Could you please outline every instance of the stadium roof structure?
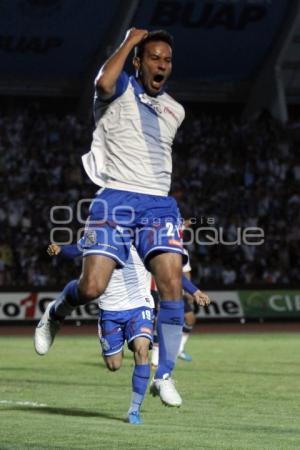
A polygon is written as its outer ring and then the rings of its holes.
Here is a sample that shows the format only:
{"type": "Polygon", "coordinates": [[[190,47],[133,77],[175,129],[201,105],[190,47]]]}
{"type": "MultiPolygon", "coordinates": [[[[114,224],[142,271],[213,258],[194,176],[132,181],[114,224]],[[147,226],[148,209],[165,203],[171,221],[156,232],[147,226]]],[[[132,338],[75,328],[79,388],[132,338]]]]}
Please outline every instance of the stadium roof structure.
{"type": "Polygon", "coordinates": [[[132,26],[150,29],[166,29],[175,36],[174,72],[168,88],[181,100],[194,101],[240,102],[251,101],[265,90],[271,75],[275,89],[283,90],[289,102],[300,103],[300,20],[300,2],[295,0],[109,0],[13,0],[1,0],[0,5],[0,95],[80,96],[82,104],[91,96],[92,81],[100,65],[121,41],[127,29],[132,26]],[[277,87],[279,78],[281,86],[277,87]]]}

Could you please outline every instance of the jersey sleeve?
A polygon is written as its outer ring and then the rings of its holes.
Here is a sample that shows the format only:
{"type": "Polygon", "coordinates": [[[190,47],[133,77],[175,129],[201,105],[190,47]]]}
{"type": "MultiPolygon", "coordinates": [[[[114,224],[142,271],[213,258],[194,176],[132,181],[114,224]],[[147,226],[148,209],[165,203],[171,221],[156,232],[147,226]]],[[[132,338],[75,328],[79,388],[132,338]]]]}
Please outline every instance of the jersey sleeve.
{"type": "Polygon", "coordinates": [[[61,248],[61,250],[60,255],[65,258],[68,259],[73,259],[82,255],[82,251],[80,247],[76,244],[73,244],[69,245],[63,245],[61,248]]]}
{"type": "Polygon", "coordinates": [[[102,97],[98,88],[96,86],[96,98],[101,102],[107,103],[111,102],[122,95],[125,91],[127,88],[129,82],[129,78],[127,73],[124,71],[122,71],[116,83],[116,89],[114,94],[109,98],[102,98],[102,97]]]}
{"type": "Polygon", "coordinates": [[[102,98],[100,91],[97,87],[95,92],[93,110],[95,123],[97,124],[99,120],[102,116],[105,110],[106,110],[110,103],[122,95],[126,90],[128,86],[129,80],[127,73],[124,70],[120,75],[116,83],[116,89],[114,94],[109,98],[102,98]]]}

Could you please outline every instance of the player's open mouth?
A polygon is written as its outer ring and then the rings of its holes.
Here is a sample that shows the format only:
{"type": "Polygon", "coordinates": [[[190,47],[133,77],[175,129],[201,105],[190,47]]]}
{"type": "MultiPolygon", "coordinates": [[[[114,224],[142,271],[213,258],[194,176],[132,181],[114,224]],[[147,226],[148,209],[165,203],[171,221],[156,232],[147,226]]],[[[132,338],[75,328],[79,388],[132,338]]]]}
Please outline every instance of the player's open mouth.
{"type": "Polygon", "coordinates": [[[152,85],[155,89],[159,89],[161,86],[165,78],[164,75],[160,74],[156,74],[153,78],[152,85]]]}

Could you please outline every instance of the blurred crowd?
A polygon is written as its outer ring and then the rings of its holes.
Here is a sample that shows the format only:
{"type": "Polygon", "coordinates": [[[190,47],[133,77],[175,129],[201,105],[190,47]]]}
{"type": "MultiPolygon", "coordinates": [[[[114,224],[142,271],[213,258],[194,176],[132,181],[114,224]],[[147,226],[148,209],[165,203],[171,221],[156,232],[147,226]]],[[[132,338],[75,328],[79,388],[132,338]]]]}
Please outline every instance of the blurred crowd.
{"type": "MultiPolygon", "coordinates": [[[[0,114],[0,168],[1,192],[0,215],[0,285],[15,286],[33,285],[38,286],[62,286],[74,273],[74,268],[71,263],[63,264],[56,260],[50,260],[46,253],[46,249],[51,237],[51,231],[54,227],[59,228],[73,226],[73,230],[77,225],[66,210],[63,216],[59,210],[54,216],[55,220],[62,223],[53,224],[51,220],[51,207],[58,205],[68,207],[75,211],[78,200],[83,197],[92,198],[96,189],[84,175],[81,166],[81,155],[89,149],[91,135],[89,127],[83,125],[73,116],[41,112],[38,104],[25,109],[21,108],[11,113],[0,114]]],[[[70,234],[57,231],[53,237],[68,242],[70,234]]]]}
{"type": "MultiPolygon", "coordinates": [[[[270,285],[286,285],[299,284],[300,242],[300,160],[297,144],[290,134],[288,127],[283,127],[265,113],[257,119],[245,123],[238,115],[193,112],[188,115],[176,139],[174,154],[172,194],[178,199],[183,217],[191,219],[190,229],[185,232],[186,245],[190,252],[194,279],[202,287],[270,285]],[[257,238],[245,239],[245,231],[258,233],[257,238]]],[[[57,289],[79,274],[80,262],[73,263],[46,256],[46,249],[51,237],[76,242],[78,227],[84,226],[75,220],[77,203],[82,198],[91,199],[98,188],[88,180],[82,168],[81,155],[89,150],[92,127],[82,123],[72,115],[41,112],[39,104],[28,107],[17,108],[11,112],[0,112],[0,180],[1,199],[0,208],[0,286],[43,286],[57,289]],[[66,208],[52,211],[56,204],[66,208]],[[73,233],[63,229],[72,226],[73,233]]],[[[83,216],[87,213],[87,204],[83,216]]]]}
{"type": "Polygon", "coordinates": [[[198,115],[187,122],[179,134],[174,163],[175,171],[173,188],[180,203],[183,215],[197,218],[197,224],[194,228],[205,228],[199,239],[190,245],[195,280],[205,286],[237,284],[241,286],[260,285],[288,285],[300,283],[299,265],[300,259],[300,159],[296,141],[291,137],[290,126],[283,127],[265,113],[255,120],[244,122],[241,118],[210,114],[198,115]],[[245,239],[244,232],[256,234],[254,239],[245,239]],[[209,245],[213,236],[213,241],[220,241],[220,245],[209,245]],[[264,235],[263,241],[258,237],[264,235]]]}

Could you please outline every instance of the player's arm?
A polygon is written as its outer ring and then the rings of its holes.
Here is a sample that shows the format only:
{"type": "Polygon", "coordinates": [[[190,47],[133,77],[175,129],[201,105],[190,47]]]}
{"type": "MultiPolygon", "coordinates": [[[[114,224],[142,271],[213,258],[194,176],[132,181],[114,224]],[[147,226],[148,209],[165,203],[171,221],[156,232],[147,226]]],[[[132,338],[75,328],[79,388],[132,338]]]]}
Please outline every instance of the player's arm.
{"type": "Polygon", "coordinates": [[[185,291],[189,294],[192,295],[195,302],[201,306],[207,306],[210,302],[208,295],[203,292],[189,280],[188,280],[186,276],[182,275],[182,286],[185,291]]]}
{"type": "Polygon", "coordinates": [[[95,83],[97,89],[102,98],[108,99],[115,94],[117,81],[124,67],[124,65],[128,56],[134,47],[147,37],[149,31],[142,29],[131,28],[127,32],[124,40],[120,46],[110,58],[108,58],[101,68],[96,78],[95,83]]]}
{"type": "Polygon", "coordinates": [[[66,245],[60,246],[56,244],[50,244],[47,249],[47,253],[51,256],[55,256],[60,255],[68,259],[73,259],[77,257],[82,255],[82,251],[81,250],[78,246],[77,244],[66,245]]]}

